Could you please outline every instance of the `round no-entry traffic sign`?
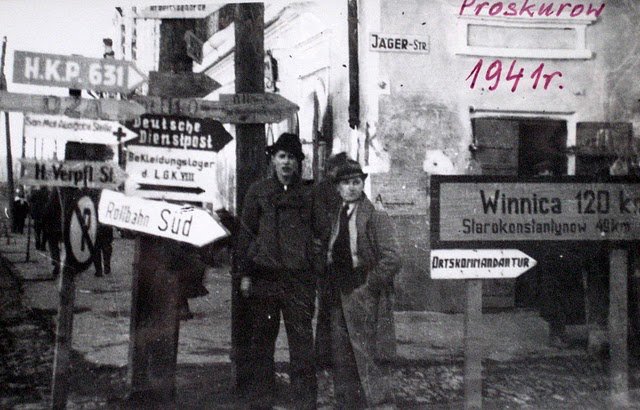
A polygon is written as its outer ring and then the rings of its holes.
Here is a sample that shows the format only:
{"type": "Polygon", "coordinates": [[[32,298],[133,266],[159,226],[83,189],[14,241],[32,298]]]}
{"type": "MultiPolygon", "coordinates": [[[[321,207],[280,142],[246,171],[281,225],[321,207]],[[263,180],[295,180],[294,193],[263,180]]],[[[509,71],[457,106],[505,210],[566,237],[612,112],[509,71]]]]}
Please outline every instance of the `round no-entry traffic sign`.
{"type": "Polygon", "coordinates": [[[66,211],[67,213],[64,236],[67,259],[67,263],[72,264],[75,268],[77,272],[84,270],[91,264],[96,240],[98,220],[95,203],[90,196],[84,195],[75,200],[70,202],[70,205],[66,211]]]}

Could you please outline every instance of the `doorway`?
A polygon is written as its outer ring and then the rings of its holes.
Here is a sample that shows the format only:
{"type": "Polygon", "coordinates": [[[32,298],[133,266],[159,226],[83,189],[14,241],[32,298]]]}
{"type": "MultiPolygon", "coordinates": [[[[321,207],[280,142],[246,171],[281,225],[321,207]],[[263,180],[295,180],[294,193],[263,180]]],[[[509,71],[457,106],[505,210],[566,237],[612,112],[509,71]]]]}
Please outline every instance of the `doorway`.
{"type": "MultiPolygon", "coordinates": [[[[567,175],[566,145],[567,141],[567,122],[562,120],[542,118],[494,117],[472,118],[472,126],[476,160],[480,163],[483,175],[508,175],[524,177],[536,175],[536,165],[543,161],[548,161],[554,175],[567,175]]],[[[483,308],[507,308],[512,307],[535,308],[539,305],[539,275],[535,268],[514,279],[486,280],[483,289],[483,308]]],[[[521,248],[526,254],[526,249],[516,243],[515,248],[521,248]]]]}

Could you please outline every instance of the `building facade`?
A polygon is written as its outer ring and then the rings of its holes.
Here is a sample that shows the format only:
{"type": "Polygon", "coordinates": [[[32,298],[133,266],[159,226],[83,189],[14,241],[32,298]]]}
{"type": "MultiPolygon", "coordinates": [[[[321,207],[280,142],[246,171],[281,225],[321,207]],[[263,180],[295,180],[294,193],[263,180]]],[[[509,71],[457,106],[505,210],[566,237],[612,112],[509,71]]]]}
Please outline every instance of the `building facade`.
{"type": "MultiPolygon", "coordinates": [[[[469,174],[532,175],[537,162],[549,159],[558,174],[588,174],[602,172],[614,163],[632,165],[636,158],[640,108],[637,83],[640,76],[639,30],[640,6],[632,1],[559,2],[447,0],[334,0],[319,2],[267,2],[265,9],[266,91],[277,92],[301,107],[297,115],[280,123],[266,125],[268,144],[283,131],[299,132],[307,155],[304,166],[304,178],[322,179],[324,160],[332,153],[346,151],[369,171],[366,192],[376,205],[387,210],[397,225],[404,265],[396,284],[398,308],[452,312],[461,311],[464,300],[463,284],[455,281],[434,281],[429,278],[429,181],[432,174],[469,174]]],[[[223,86],[205,98],[216,99],[219,93],[234,93],[234,28],[221,11],[207,23],[215,28],[204,39],[202,64],[194,64],[194,69],[213,78],[223,86]]],[[[529,297],[526,275],[519,281],[486,281],[483,300],[486,306],[507,307],[526,304],[529,297]]],[[[217,182],[227,208],[234,210],[235,147],[232,142],[220,154],[217,182]]],[[[124,50],[124,57],[153,60],[153,53],[142,50],[141,32],[156,30],[157,20],[137,28],[136,57],[124,50]]],[[[133,43],[124,28],[123,42],[133,43]]],[[[155,39],[143,42],[153,46],[155,39]]]]}

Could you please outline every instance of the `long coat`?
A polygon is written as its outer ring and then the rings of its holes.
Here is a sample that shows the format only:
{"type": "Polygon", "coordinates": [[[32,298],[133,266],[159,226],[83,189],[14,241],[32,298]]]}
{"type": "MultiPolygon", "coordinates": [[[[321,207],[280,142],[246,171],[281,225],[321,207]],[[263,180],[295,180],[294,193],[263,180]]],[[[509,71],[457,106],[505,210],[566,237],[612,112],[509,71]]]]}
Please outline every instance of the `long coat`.
{"type": "MultiPolygon", "coordinates": [[[[401,266],[399,251],[394,224],[385,212],[376,210],[370,201],[363,196],[356,213],[357,243],[357,255],[365,270],[366,276],[365,284],[357,288],[350,295],[341,294],[342,306],[365,398],[370,405],[383,402],[391,396],[390,385],[375,360],[391,360],[395,355],[395,333],[393,315],[393,281],[401,266]]],[[[333,220],[337,219],[337,214],[333,220]]]]}

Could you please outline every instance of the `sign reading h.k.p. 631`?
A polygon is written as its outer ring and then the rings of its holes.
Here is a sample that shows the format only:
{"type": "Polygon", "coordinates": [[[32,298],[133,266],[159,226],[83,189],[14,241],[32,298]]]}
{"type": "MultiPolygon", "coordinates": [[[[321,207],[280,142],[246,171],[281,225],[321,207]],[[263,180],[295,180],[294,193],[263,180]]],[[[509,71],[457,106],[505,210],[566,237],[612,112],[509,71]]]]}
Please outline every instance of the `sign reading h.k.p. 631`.
{"type": "Polygon", "coordinates": [[[112,59],[100,59],[77,56],[70,56],[39,53],[24,51],[15,51],[14,56],[13,83],[17,83],[52,86],[99,91],[128,93],[132,91],[142,83],[146,81],[146,77],[130,62],[112,59]]]}
{"type": "Polygon", "coordinates": [[[431,176],[431,211],[433,240],[435,244],[446,242],[450,244],[464,242],[523,241],[595,241],[606,240],[621,241],[640,240],[640,180],[627,178],[610,178],[606,180],[586,177],[517,178],[490,176],[431,176]]]}

